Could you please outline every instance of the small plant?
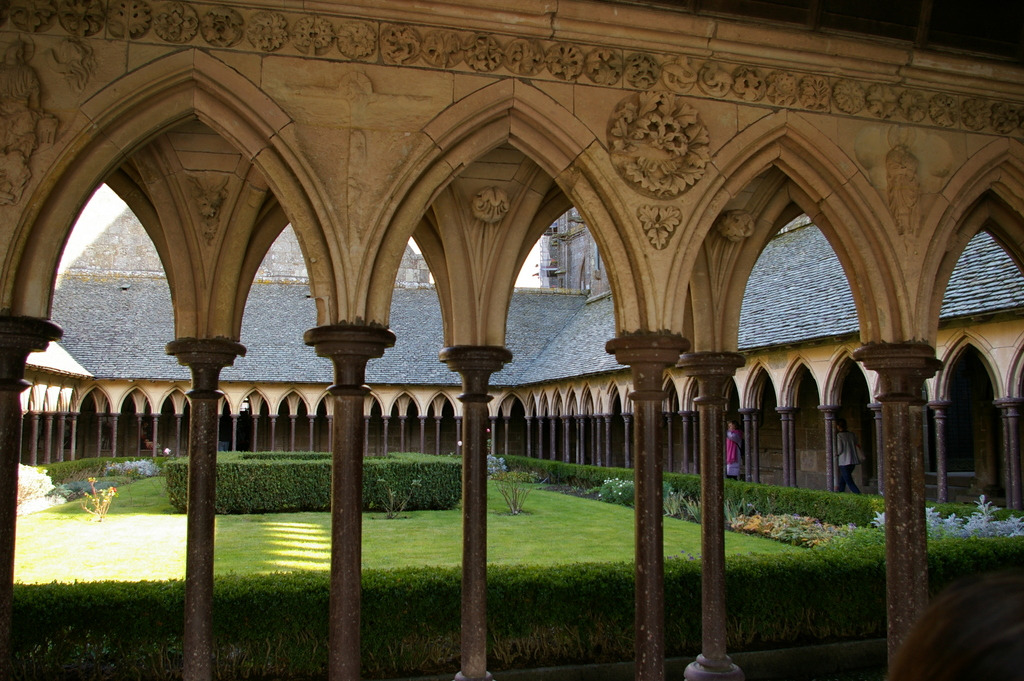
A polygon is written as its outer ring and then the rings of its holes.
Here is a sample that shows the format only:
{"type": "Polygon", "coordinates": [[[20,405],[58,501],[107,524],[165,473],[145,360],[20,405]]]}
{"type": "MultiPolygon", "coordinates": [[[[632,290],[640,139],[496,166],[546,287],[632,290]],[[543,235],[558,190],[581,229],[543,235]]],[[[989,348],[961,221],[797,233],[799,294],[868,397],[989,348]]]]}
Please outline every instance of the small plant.
{"type": "Polygon", "coordinates": [[[606,479],[600,487],[598,491],[599,495],[601,501],[632,507],[634,505],[635,485],[633,481],[620,479],[606,479]]]}
{"type": "Polygon", "coordinates": [[[849,527],[843,527],[822,522],[810,517],[795,515],[766,515],[738,515],[729,522],[730,529],[741,533],[764,536],[781,542],[804,547],[814,547],[824,544],[837,537],[845,536],[853,530],[849,527]]]}
{"type": "MultiPolygon", "coordinates": [[[[976,504],[977,510],[965,519],[954,514],[944,517],[934,508],[926,508],[926,518],[928,539],[980,537],[1017,537],[1024,536],[1024,519],[1016,516],[1001,520],[996,519],[995,512],[1000,509],[994,505],[982,494],[976,504]]],[[[878,528],[885,528],[885,512],[877,514],[872,524],[878,528]]]]}
{"type": "Polygon", "coordinates": [[[54,486],[51,479],[45,470],[19,464],[18,468],[17,505],[17,514],[23,514],[42,509],[55,504],[64,503],[65,499],[54,486]]]}
{"type": "Polygon", "coordinates": [[[108,513],[113,499],[117,494],[117,488],[112,486],[97,490],[95,486],[96,478],[89,478],[91,492],[86,494],[81,503],[83,509],[92,515],[92,519],[98,522],[102,522],[108,513]]]}
{"type": "Polygon", "coordinates": [[[412,480],[408,493],[403,496],[399,493],[390,485],[382,478],[377,479],[384,489],[385,497],[383,504],[385,515],[385,519],[395,519],[403,512],[414,494],[415,489],[421,485],[421,481],[417,479],[412,480]]]}
{"type": "Polygon", "coordinates": [[[496,475],[507,472],[508,468],[504,458],[489,454],[487,456],[487,470],[489,478],[494,478],[496,475]]]}
{"type": "Polygon", "coordinates": [[[687,510],[687,503],[688,499],[683,493],[676,491],[672,491],[663,497],[664,516],[682,519],[689,519],[689,514],[687,510]]]}
{"type": "Polygon", "coordinates": [[[160,475],[160,469],[152,460],[146,459],[141,459],[132,461],[111,463],[106,466],[103,476],[124,475],[131,481],[160,475]]]}
{"type": "Polygon", "coordinates": [[[530,473],[523,471],[509,471],[496,474],[492,477],[508,507],[511,516],[522,514],[526,498],[532,490],[527,484],[535,482],[534,476],[530,473]]]}

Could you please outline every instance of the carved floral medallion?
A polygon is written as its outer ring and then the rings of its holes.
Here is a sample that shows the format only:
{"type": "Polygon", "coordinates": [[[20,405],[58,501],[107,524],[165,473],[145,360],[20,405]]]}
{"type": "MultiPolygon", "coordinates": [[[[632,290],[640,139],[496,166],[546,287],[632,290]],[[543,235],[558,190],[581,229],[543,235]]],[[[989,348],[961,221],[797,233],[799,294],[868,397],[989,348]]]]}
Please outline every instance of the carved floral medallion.
{"type": "Polygon", "coordinates": [[[679,207],[668,205],[643,205],[637,208],[637,215],[644,233],[648,240],[655,249],[661,250],[665,248],[676,230],[682,222],[682,212],[679,207]]]}
{"type": "Polygon", "coordinates": [[[199,28],[199,19],[197,14],[191,6],[181,2],[173,2],[168,4],[160,11],[156,13],[153,22],[153,28],[158,37],[168,42],[179,44],[186,43],[196,36],[199,28]]]}
{"type": "Polygon", "coordinates": [[[732,242],[738,242],[752,235],[755,229],[755,225],[753,217],[748,211],[742,210],[729,210],[722,214],[716,222],[715,226],[719,234],[724,238],[732,242]]]}
{"type": "Polygon", "coordinates": [[[491,186],[482,189],[476,194],[471,203],[471,210],[473,217],[487,225],[498,224],[508,212],[510,207],[510,201],[506,192],[499,187],[491,186]]]}

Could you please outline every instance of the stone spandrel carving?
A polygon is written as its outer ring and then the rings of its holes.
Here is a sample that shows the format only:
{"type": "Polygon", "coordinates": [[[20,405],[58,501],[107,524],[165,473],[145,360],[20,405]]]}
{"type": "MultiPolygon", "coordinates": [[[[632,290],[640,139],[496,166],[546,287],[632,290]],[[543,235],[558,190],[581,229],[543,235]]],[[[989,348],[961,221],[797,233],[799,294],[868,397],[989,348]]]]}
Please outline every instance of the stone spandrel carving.
{"type": "Polygon", "coordinates": [[[283,14],[275,12],[261,11],[252,16],[248,22],[246,29],[246,38],[253,47],[263,52],[274,52],[279,50],[288,42],[288,22],[283,14]]]}
{"type": "Polygon", "coordinates": [[[647,90],[654,86],[659,80],[661,76],[661,67],[658,61],[654,56],[644,53],[634,53],[626,57],[623,76],[629,86],[638,89],[647,90]]]}
{"type": "Polygon", "coordinates": [[[111,36],[118,39],[128,38],[133,39],[141,38],[149,31],[152,21],[151,6],[143,0],[113,0],[108,6],[107,27],[111,36]]]}
{"type": "Polygon", "coordinates": [[[799,103],[806,108],[815,111],[828,111],[830,100],[830,89],[828,79],[822,76],[806,76],[799,81],[798,89],[799,97],[799,103]]]}
{"type": "Polygon", "coordinates": [[[103,28],[105,19],[105,8],[101,0],[61,0],[58,7],[58,19],[61,26],[72,36],[85,37],[96,34],[103,28]]]}
{"type": "Polygon", "coordinates": [[[961,119],[964,127],[969,130],[976,131],[981,130],[988,126],[991,120],[991,104],[985,100],[974,98],[963,100],[961,108],[961,119]]]}
{"type": "Polygon", "coordinates": [[[506,192],[501,187],[491,186],[482,189],[475,195],[471,203],[471,211],[474,218],[485,224],[491,225],[499,223],[508,212],[510,207],[510,201],[506,192]]]}
{"type": "Polygon", "coordinates": [[[911,122],[920,122],[926,117],[928,110],[928,102],[922,93],[908,90],[903,92],[899,95],[897,104],[901,114],[907,120],[911,122]]]}
{"type": "Polygon", "coordinates": [[[200,32],[204,40],[211,45],[217,47],[230,47],[236,44],[242,39],[244,31],[244,21],[240,13],[232,8],[213,8],[203,15],[200,22],[200,32]]]}
{"type": "Polygon", "coordinates": [[[196,209],[202,219],[202,236],[210,243],[216,236],[219,224],[220,211],[227,198],[228,177],[212,178],[196,175],[190,175],[191,193],[196,209]]]}
{"type": "Polygon", "coordinates": [[[897,109],[898,99],[896,91],[889,86],[876,84],[868,86],[865,96],[869,113],[878,118],[885,119],[891,118],[897,109]]]}
{"type": "Polygon", "coordinates": [[[545,63],[545,51],[537,40],[519,38],[512,40],[505,48],[505,67],[514,74],[524,76],[532,76],[539,72],[545,63]]]}
{"type": "Polygon", "coordinates": [[[546,64],[551,75],[561,80],[572,82],[576,80],[582,73],[585,59],[582,50],[577,46],[566,43],[556,43],[549,48],[546,53],[546,64]]]}
{"type": "Polygon", "coordinates": [[[65,81],[74,93],[82,93],[96,69],[97,64],[92,47],[88,44],[76,38],[65,38],[50,53],[53,69],[64,76],[65,81]]]}
{"type": "Polygon", "coordinates": [[[13,25],[21,31],[30,32],[43,32],[53,26],[57,17],[55,3],[51,0],[10,0],[10,19],[13,25]]]}
{"type": "Polygon", "coordinates": [[[857,114],[865,108],[866,102],[866,98],[863,86],[858,82],[847,80],[838,80],[835,85],[832,92],[832,100],[839,111],[849,114],[857,114]]]}
{"type": "Polygon", "coordinates": [[[321,55],[327,53],[335,39],[335,30],[333,24],[325,18],[318,16],[304,16],[295,22],[291,35],[292,44],[303,54],[321,55]]]}
{"type": "Polygon", "coordinates": [[[732,75],[715,62],[706,62],[701,68],[698,73],[698,84],[701,91],[708,95],[718,98],[724,97],[731,90],[733,83],[732,75]]]}
{"type": "Polygon", "coordinates": [[[753,217],[748,211],[742,210],[729,210],[722,214],[716,222],[716,229],[721,236],[731,242],[738,242],[753,235],[755,224],[753,217]]]}
{"type": "Polygon", "coordinates": [[[355,60],[365,60],[374,57],[377,51],[377,29],[375,24],[361,21],[344,21],[336,28],[336,44],[340,53],[347,58],[355,60]]]}
{"type": "Polygon", "coordinates": [[[692,90],[697,81],[698,75],[696,70],[692,65],[688,57],[680,57],[664,64],[662,68],[662,81],[667,89],[678,94],[685,94],[692,90]]]}
{"type": "Polygon", "coordinates": [[[757,69],[749,67],[738,67],[733,74],[733,92],[743,100],[753,102],[759,101],[764,98],[767,88],[765,81],[760,74],[757,69]]]}
{"type": "Polygon", "coordinates": [[[620,175],[642,193],[661,199],[672,198],[682,193],[702,177],[709,159],[708,132],[696,111],[680,97],[665,91],[638,92],[624,99],[615,110],[609,123],[608,138],[613,164],[620,175]]]}
{"type": "Polygon", "coordinates": [[[419,56],[421,48],[421,39],[419,33],[413,28],[408,26],[386,25],[381,29],[380,47],[385,63],[400,65],[413,62],[419,56]]]}
{"type": "Polygon", "coordinates": [[[587,55],[584,67],[584,72],[591,81],[600,85],[613,85],[621,78],[623,69],[623,61],[621,53],[617,50],[606,48],[596,48],[587,55]]]}
{"type": "Polygon", "coordinates": [[[637,215],[644,233],[648,240],[655,249],[661,250],[665,248],[682,221],[682,212],[679,207],[667,205],[643,205],[637,208],[637,215]]]}
{"type": "Polygon", "coordinates": [[[459,36],[451,31],[438,30],[430,32],[424,39],[421,50],[424,61],[433,66],[440,68],[451,68],[457,66],[462,60],[462,43],[459,36]]]}
{"type": "Polygon", "coordinates": [[[1015,132],[1022,122],[1021,111],[1019,107],[1000,102],[992,105],[991,113],[992,115],[992,125],[995,130],[1001,134],[1010,134],[1015,132]]]}
{"type": "Polygon", "coordinates": [[[504,57],[504,52],[499,42],[492,36],[484,34],[475,34],[466,38],[462,44],[464,56],[467,65],[474,70],[480,72],[492,72],[502,64],[504,57]]]}
{"type": "Polygon", "coordinates": [[[891,147],[885,158],[886,182],[888,204],[900,234],[912,232],[916,222],[916,212],[921,190],[918,174],[919,162],[909,147],[913,140],[912,132],[893,130],[889,135],[891,147]]]}
{"type": "Polygon", "coordinates": [[[184,44],[191,40],[197,35],[199,27],[199,18],[192,6],[182,2],[172,2],[165,5],[156,12],[153,21],[153,28],[158,37],[164,41],[176,44],[184,44]]]}
{"type": "Polygon", "coordinates": [[[791,73],[776,70],[772,72],[766,77],[767,93],[767,97],[770,102],[778,106],[790,107],[794,105],[798,102],[799,94],[799,88],[798,81],[795,75],[791,73]]]}
{"type": "Polygon", "coordinates": [[[929,115],[934,122],[939,125],[945,127],[951,127],[956,125],[959,119],[958,106],[956,98],[947,94],[940,93],[933,96],[929,103],[929,115]]]}
{"type": "Polygon", "coordinates": [[[34,68],[29,65],[34,49],[30,44],[18,41],[6,46],[3,63],[0,67],[0,205],[11,205],[20,202],[25,186],[31,177],[30,162],[35,150],[53,144],[58,124],[56,117],[44,111],[40,105],[40,81],[34,68]]]}

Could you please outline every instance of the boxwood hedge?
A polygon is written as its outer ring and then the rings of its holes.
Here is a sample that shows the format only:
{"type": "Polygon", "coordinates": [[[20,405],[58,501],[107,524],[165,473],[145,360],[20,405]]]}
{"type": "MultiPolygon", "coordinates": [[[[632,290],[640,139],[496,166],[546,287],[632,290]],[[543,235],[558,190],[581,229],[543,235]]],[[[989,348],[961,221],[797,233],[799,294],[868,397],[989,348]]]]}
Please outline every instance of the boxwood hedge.
{"type": "MultiPolygon", "coordinates": [[[[331,460],[329,455],[313,452],[254,453],[225,451],[217,456],[216,513],[233,514],[328,510],[330,506],[331,460]]],[[[396,454],[386,457],[372,457],[364,459],[363,480],[364,510],[381,510],[387,505],[389,491],[403,499],[408,495],[406,510],[437,510],[454,508],[461,500],[461,464],[458,459],[417,454],[396,454]]],[[[187,511],[187,459],[177,459],[168,462],[165,468],[170,503],[180,512],[187,511]]]]}

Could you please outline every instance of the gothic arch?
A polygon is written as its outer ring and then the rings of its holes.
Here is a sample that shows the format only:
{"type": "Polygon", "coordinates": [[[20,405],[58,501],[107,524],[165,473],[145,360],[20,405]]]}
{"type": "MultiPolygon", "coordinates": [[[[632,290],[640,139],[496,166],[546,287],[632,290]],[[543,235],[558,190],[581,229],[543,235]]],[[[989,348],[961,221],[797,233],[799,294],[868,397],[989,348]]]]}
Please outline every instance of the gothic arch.
{"type": "Polygon", "coordinates": [[[988,342],[972,333],[965,331],[960,334],[958,338],[950,342],[942,358],[943,363],[935,379],[934,398],[942,400],[949,399],[953,369],[969,348],[974,348],[987,374],[995,396],[1005,395],[1007,390],[992,353],[992,349],[988,342]]]}
{"type": "Polygon", "coordinates": [[[844,383],[851,371],[859,371],[863,374],[863,369],[861,364],[853,360],[849,347],[841,346],[836,348],[828,364],[827,372],[820,385],[822,404],[837,405],[841,403],[840,396],[844,383]]]}
{"type": "Polygon", "coordinates": [[[779,406],[784,407],[796,406],[797,392],[805,370],[807,376],[814,380],[820,405],[821,395],[821,387],[808,362],[802,357],[797,356],[788,366],[779,391],[781,398],[779,406]]]}

